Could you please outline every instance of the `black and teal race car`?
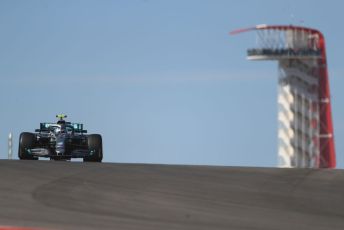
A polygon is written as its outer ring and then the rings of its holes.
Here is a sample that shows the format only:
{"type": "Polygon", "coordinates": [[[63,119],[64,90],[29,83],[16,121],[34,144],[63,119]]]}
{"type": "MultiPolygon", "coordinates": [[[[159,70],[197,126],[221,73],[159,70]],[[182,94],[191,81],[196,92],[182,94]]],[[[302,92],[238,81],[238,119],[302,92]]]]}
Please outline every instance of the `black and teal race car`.
{"type": "Polygon", "coordinates": [[[56,123],[44,122],[46,123],[40,123],[40,128],[35,130],[35,133],[27,132],[20,133],[18,155],[19,159],[24,160],[37,160],[41,157],[49,158],[53,160],[71,160],[71,158],[83,158],[83,162],[101,162],[103,158],[102,137],[98,134],[92,134],[86,135],[87,131],[83,129],[83,124],[67,122],[64,120],[67,116],[63,114],[55,116],[59,119],[56,123]]]}

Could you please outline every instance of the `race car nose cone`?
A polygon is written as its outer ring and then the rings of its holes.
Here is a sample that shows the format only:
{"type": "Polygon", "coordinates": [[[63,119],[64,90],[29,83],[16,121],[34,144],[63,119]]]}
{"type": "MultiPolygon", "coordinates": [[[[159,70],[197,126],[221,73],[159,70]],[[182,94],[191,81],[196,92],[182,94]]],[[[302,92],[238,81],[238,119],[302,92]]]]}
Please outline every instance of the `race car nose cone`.
{"type": "Polygon", "coordinates": [[[56,143],[56,152],[59,156],[60,155],[64,154],[65,150],[65,146],[64,141],[60,141],[56,143]]]}

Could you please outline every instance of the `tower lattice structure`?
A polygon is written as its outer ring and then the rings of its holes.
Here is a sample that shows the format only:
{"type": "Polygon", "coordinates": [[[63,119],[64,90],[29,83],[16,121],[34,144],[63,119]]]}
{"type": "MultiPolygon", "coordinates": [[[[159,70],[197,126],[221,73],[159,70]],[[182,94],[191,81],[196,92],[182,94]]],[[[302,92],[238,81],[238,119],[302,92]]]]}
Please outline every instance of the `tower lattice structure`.
{"type": "Polygon", "coordinates": [[[264,25],[258,25],[258,26],[246,29],[242,29],[231,32],[231,35],[254,30],[257,34],[256,39],[257,47],[248,49],[246,57],[250,60],[274,60],[278,62],[278,95],[277,99],[278,105],[278,165],[281,167],[301,167],[324,168],[334,168],[336,164],[330,97],[330,92],[326,57],[325,40],[323,35],[320,31],[310,28],[288,25],[289,26],[277,25],[272,26],[264,25]]]}

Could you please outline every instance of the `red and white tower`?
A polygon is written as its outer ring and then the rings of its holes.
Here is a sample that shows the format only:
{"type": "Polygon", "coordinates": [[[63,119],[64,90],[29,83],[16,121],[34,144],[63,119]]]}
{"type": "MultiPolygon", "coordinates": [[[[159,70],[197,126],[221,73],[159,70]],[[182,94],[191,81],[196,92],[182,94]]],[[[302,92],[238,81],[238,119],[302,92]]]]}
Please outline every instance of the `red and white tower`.
{"type": "Polygon", "coordinates": [[[335,151],[331,110],[329,83],[326,58],[325,41],[323,34],[319,31],[314,29],[290,25],[286,26],[274,25],[275,26],[261,25],[252,28],[236,30],[230,33],[235,34],[254,30],[257,34],[257,47],[252,49],[248,49],[246,57],[250,60],[274,60],[278,61],[279,74],[278,89],[278,162],[280,167],[334,168],[336,164],[335,151]]]}

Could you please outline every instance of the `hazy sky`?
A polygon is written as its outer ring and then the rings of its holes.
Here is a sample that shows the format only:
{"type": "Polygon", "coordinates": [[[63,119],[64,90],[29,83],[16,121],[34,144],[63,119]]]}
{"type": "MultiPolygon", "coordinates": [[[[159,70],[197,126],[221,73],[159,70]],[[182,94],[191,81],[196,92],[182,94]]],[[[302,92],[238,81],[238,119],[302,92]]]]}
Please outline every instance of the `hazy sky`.
{"type": "Polygon", "coordinates": [[[71,121],[83,123],[90,133],[102,133],[104,145],[104,162],[125,162],[256,166],[277,166],[277,62],[250,62],[245,59],[247,48],[254,46],[255,34],[251,33],[229,37],[228,32],[235,29],[260,24],[295,24],[316,28],[323,32],[326,38],[331,90],[338,168],[344,168],[344,96],[343,25],[344,18],[342,1],[269,1],[171,0],[65,1],[8,1],[0,0],[0,150],[0,158],[7,158],[7,136],[10,131],[14,134],[14,152],[16,156],[19,134],[23,131],[34,131],[42,121],[55,121],[56,113],[66,113],[71,121]]]}

